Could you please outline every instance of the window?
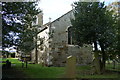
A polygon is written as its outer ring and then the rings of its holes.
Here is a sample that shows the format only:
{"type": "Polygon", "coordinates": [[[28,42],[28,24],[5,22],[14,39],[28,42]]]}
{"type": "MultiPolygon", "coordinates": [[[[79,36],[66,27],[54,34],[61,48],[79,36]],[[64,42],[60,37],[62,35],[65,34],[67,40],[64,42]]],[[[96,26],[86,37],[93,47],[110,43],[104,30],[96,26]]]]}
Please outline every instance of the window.
{"type": "Polygon", "coordinates": [[[72,32],[71,27],[68,27],[68,44],[72,44],[72,32]]]}

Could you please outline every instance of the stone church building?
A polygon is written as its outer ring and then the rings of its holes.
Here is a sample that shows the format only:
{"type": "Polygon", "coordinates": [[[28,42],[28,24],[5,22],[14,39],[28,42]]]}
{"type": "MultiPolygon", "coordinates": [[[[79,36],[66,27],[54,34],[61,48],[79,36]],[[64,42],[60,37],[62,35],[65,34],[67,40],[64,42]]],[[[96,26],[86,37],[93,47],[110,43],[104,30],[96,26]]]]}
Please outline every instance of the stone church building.
{"type": "MultiPolygon", "coordinates": [[[[46,26],[46,29],[38,34],[38,38],[42,38],[42,44],[38,47],[38,59],[39,63],[43,63],[47,65],[58,66],[65,66],[66,62],[68,56],[75,56],[77,60],[77,64],[75,65],[82,65],[89,64],[91,63],[93,58],[92,57],[92,46],[90,45],[86,45],[86,44],[82,47],[81,47],[77,45],[72,44],[72,36],[70,35],[71,19],[74,19],[73,10],[72,10],[68,12],[57,19],[51,22],[49,22],[43,25],[41,23],[43,22],[39,22],[40,20],[38,19],[42,19],[41,15],[40,17],[38,16],[37,24],[42,25],[41,29],[45,28],[46,26]]],[[[35,50],[33,50],[31,54],[31,58],[34,63],[35,60],[35,50]]],[[[38,44],[40,44],[41,43],[41,39],[40,42],[38,39],[38,44]]]]}

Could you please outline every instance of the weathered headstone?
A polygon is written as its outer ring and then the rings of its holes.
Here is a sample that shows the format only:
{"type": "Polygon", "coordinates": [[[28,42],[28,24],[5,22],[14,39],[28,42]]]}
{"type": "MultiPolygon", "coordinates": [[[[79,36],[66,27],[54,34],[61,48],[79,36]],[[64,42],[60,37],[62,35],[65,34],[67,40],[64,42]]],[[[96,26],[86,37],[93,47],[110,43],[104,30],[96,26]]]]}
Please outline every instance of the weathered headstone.
{"type": "Polygon", "coordinates": [[[67,59],[66,69],[66,73],[65,77],[68,78],[75,78],[76,76],[76,57],[72,56],[71,56],[67,57],[67,59]]]}

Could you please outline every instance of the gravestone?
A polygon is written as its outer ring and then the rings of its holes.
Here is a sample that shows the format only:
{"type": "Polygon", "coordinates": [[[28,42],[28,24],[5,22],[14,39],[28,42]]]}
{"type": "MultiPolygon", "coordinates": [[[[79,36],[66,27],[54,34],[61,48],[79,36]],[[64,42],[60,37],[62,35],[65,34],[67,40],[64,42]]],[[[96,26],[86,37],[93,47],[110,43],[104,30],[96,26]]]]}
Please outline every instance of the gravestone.
{"type": "Polygon", "coordinates": [[[71,56],[67,57],[67,59],[66,69],[66,73],[65,77],[68,78],[75,78],[76,76],[76,57],[72,56],[71,56]]]}

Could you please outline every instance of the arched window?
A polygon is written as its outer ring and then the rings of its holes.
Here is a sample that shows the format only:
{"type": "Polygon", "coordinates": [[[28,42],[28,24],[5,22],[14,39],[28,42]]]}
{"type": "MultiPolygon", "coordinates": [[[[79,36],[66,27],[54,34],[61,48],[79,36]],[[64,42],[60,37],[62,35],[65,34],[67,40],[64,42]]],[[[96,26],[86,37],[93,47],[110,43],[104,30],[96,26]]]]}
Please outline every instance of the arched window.
{"type": "Polygon", "coordinates": [[[68,27],[68,44],[72,44],[72,28],[70,27],[68,27]]]}

